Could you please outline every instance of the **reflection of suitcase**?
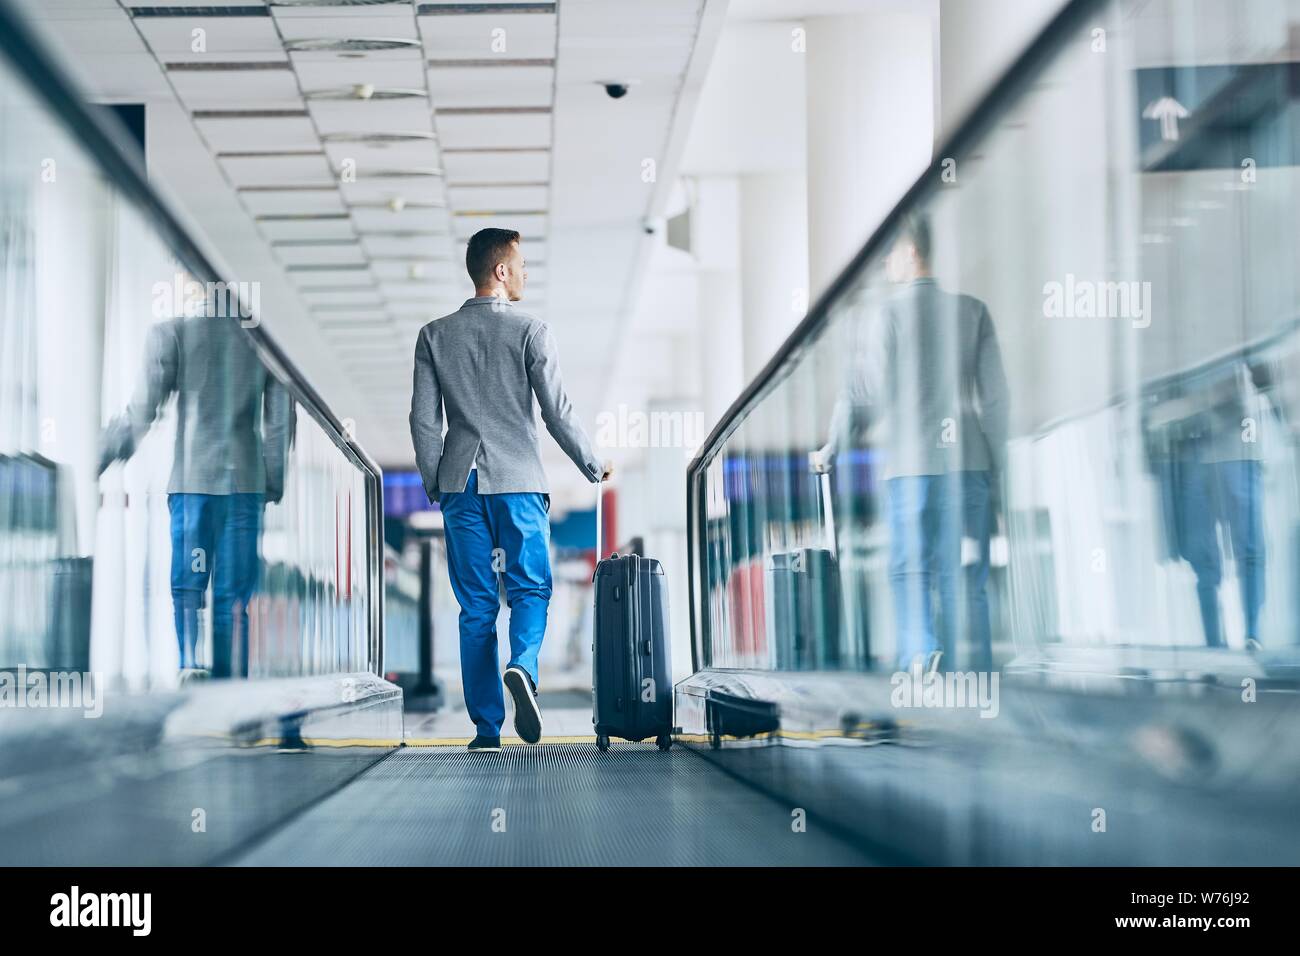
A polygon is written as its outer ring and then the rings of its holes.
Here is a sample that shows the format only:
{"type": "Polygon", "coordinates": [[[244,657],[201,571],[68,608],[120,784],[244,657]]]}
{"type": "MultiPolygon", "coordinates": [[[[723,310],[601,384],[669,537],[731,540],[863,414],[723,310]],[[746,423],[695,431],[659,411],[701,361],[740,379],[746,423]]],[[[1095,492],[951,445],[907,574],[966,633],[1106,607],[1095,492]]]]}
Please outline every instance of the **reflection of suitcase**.
{"type": "Polygon", "coordinates": [[[43,666],[49,655],[49,604],[52,587],[53,560],[58,553],[56,469],[49,461],[35,454],[0,455],[0,551],[8,550],[4,570],[0,575],[0,667],[43,666]]]}
{"type": "Polygon", "coordinates": [[[825,549],[806,548],[773,556],[771,576],[774,642],[777,649],[777,668],[783,670],[834,669],[840,667],[840,604],[841,600],[839,567],[834,553],[825,549]]]}
{"type": "Polygon", "coordinates": [[[780,715],[778,705],[774,702],[739,696],[714,689],[709,691],[706,701],[706,726],[709,732],[711,748],[718,749],[724,736],[739,738],[750,737],[780,731],[780,715]]]}
{"type": "MultiPolygon", "coordinates": [[[[593,715],[598,748],[607,751],[612,735],[637,742],[653,736],[661,750],[668,750],[672,740],[672,691],[669,653],[667,588],[661,563],[635,554],[614,555],[597,563],[594,574],[593,715]]],[[[601,538],[601,497],[598,484],[596,538],[599,557],[601,538]]]]}
{"type": "Polygon", "coordinates": [[[48,668],[86,673],[90,670],[90,653],[93,559],[88,556],[55,559],[51,603],[50,628],[47,641],[48,668]]]}
{"type": "Polygon", "coordinates": [[[836,557],[829,474],[821,473],[818,483],[819,508],[828,548],[804,548],[772,555],[771,570],[773,637],[777,652],[777,668],[783,670],[835,669],[841,666],[841,594],[840,573],[836,557]]]}

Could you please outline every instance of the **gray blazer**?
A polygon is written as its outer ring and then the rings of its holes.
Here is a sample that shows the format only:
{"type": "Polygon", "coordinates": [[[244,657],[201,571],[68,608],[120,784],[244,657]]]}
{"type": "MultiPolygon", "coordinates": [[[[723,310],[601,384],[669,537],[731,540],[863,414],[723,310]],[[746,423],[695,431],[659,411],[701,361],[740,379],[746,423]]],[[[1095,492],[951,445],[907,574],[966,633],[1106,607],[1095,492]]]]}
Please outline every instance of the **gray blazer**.
{"type": "Polygon", "coordinates": [[[221,495],[240,493],[265,494],[268,501],[279,501],[283,493],[292,419],[291,397],[261,363],[245,333],[233,317],[219,315],[172,319],[153,326],[148,333],[143,373],[127,409],[108,424],[101,438],[100,471],[115,460],[129,459],[171,395],[177,395],[177,421],[172,470],[167,492],[221,495]]]}
{"type": "Polygon", "coordinates": [[[540,455],[533,398],[549,433],[591,482],[597,481],[603,471],[562,385],[556,345],[548,325],[496,297],[484,296],[468,299],[458,311],[424,325],[417,338],[410,426],[419,470],[428,499],[434,502],[440,492],[463,492],[471,469],[478,468],[477,489],[484,494],[550,491],[540,455]],[[447,429],[443,435],[444,407],[447,429]]]}
{"type": "Polygon", "coordinates": [[[887,302],[877,323],[870,324],[866,346],[854,348],[845,388],[835,409],[830,428],[831,449],[863,425],[881,422],[886,425],[884,478],[935,475],[967,470],[1005,472],[1009,403],[1008,386],[994,326],[985,304],[973,296],[945,292],[931,277],[911,282],[887,302]]]}

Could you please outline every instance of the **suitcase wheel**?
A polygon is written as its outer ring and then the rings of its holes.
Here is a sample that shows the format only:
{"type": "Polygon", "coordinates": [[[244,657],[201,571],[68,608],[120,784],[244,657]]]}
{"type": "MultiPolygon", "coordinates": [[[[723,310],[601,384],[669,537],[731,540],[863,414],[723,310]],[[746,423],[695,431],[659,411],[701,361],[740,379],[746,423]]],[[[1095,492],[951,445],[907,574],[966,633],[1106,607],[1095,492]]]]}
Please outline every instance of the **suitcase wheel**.
{"type": "Polygon", "coordinates": [[[672,737],[668,734],[661,734],[656,739],[656,744],[659,750],[665,752],[669,750],[672,744],[672,737]]]}
{"type": "Polygon", "coordinates": [[[601,734],[597,735],[596,742],[598,749],[603,752],[607,751],[610,746],[610,739],[608,735],[601,734]]]}

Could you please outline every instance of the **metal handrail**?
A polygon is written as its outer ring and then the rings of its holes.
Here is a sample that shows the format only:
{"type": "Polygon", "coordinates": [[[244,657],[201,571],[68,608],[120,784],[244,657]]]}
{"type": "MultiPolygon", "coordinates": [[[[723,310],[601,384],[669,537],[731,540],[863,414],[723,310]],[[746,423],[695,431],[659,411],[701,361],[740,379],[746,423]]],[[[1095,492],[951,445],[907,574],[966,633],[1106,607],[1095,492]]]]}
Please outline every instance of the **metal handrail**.
{"type": "MultiPolygon", "coordinates": [[[[45,44],[7,0],[0,0],[0,52],[12,65],[29,90],[82,146],[116,191],[132,202],[168,247],[200,282],[228,282],[233,301],[237,286],[220,272],[202,243],[184,227],[172,209],[148,181],[141,154],[116,122],[91,109],[45,44]]],[[[306,376],[261,324],[241,325],[260,358],[320,426],[339,449],[365,474],[368,512],[367,553],[370,623],[370,659],[374,673],[383,673],[383,504],[382,469],[354,439],[306,376]]],[[[252,313],[242,307],[231,310],[231,321],[252,313]]]]}

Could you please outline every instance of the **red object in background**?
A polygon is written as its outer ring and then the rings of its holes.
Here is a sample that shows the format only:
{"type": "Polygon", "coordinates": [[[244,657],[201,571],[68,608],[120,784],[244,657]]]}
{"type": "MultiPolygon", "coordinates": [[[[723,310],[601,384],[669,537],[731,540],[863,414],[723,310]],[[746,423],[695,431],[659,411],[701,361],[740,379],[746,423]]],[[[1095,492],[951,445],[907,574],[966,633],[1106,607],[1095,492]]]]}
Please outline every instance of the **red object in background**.
{"type": "Polygon", "coordinates": [[[607,557],[618,547],[617,506],[617,495],[616,490],[606,484],[602,486],[602,492],[600,500],[603,524],[599,558],[607,557]]]}
{"type": "Polygon", "coordinates": [[[593,575],[597,561],[609,557],[618,545],[617,510],[617,497],[615,489],[603,483],[597,505],[601,510],[601,539],[589,554],[589,561],[593,575]]]}
{"type": "Polygon", "coordinates": [[[728,600],[730,611],[733,650],[740,659],[736,664],[755,663],[763,667],[761,659],[766,653],[765,586],[764,562],[761,558],[740,565],[733,569],[728,582],[728,600]]]}

